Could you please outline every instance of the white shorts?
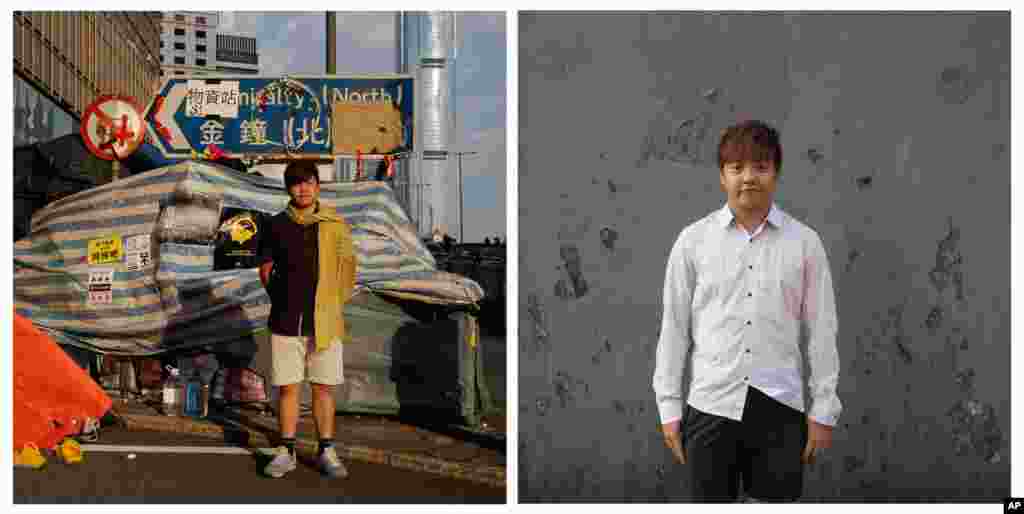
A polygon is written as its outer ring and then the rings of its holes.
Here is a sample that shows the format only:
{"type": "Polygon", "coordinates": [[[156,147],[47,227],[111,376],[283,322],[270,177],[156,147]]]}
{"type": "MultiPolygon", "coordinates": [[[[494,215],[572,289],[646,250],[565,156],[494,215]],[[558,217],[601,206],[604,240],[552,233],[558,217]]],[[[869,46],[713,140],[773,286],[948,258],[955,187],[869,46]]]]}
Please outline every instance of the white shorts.
{"type": "Polygon", "coordinates": [[[323,351],[310,351],[306,348],[314,344],[311,336],[285,336],[271,333],[271,352],[272,368],[271,385],[277,386],[301,383],[305,379],[312,383],[327,385],[337,385],[344,382],[343,365],[343,345],[336,341],[323,351]]]}

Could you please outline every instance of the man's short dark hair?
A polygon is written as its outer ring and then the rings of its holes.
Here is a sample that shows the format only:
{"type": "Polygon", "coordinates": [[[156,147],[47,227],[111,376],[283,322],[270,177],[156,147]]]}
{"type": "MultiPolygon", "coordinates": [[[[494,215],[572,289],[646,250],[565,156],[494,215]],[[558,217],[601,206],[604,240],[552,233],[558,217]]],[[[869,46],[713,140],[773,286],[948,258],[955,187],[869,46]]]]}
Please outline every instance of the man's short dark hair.
{"type": "Polygon", "coordinates": [[[284,179],[285,185],[289,188],[298,183],[305,182],[311,177],[315,178],[319,184],[319,170],[315,162],[310,160],[297,160],[289,163],[286,167],[284,174],[284,179]]]}
{"type": "Polygon", "coordinates": [[[782,166],[782,150],[778,131],[763,121],[755,120],[748,120],[732,126],[724,130],[718,147],[718,164],[720,171],[727,162],[764,161],[774,161],[776,173],[780,173],[782,166]]]}

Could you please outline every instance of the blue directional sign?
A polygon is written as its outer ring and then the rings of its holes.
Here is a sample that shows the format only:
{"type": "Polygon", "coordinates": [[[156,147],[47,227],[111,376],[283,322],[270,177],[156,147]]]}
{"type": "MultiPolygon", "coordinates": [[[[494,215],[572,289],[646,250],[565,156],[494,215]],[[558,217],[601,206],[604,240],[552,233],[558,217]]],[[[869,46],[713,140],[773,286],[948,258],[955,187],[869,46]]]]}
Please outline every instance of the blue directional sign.
{"type": "Polygon", "coordinates": [[[411,152],[413,148],[413,116],[414,96],[413,79],[411,75],[262,77],[245,75],[182,77],[167,79],[144,113],[150,142],[168,158],[187,159],[214,147],[226,157],[239,158],[259,157],[268,160],[299,156],[306,158],[334,159],[335,155],[331,142],[331,119],[333,104],[338,101],[392,104],[399,110],[402,119],[403,143],[395,153],[411,152]]]}

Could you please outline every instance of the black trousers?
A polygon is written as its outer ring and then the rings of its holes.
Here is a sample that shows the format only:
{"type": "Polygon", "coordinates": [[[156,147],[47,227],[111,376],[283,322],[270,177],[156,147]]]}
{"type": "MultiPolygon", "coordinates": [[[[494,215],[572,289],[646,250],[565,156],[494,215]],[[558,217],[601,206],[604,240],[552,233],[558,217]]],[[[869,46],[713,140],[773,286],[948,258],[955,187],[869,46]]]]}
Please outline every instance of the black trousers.
{"type": "Polygon", "coordinates": [[[683,442],[687,452],[687,465],[690,469],[695,502],[733,502],[738,499],[740,476],[747,495],[756,500],[768,502],[796,501],[801,496],[803,483],[803,465],[800,458],[807,442],[807,424],[805,414],[775,400],[753,387],[749,386],[742,419],[738,421],[706,413],[687,405],[681,425],[683,442]]]}

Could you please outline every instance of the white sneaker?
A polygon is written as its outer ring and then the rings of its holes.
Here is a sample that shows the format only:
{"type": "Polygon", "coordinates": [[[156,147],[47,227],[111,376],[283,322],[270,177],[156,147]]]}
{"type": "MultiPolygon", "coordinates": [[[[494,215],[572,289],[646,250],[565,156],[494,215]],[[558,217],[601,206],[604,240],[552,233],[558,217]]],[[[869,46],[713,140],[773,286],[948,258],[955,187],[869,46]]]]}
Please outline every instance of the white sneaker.
{"type": "Polygon", "coordinates": [[[324,474],[331,478],[345,478],[348,474],[347,470],[341,460],[337,455],[334,447],[328,447],[318,458],[318,463],[321,470],[324,474]]]}
{"type": "Polygon", "coordinates": [[[295,470],[297,466],[296,459],[285,446],[279,446],[273,450],[274,459],[263,469],[265,474],[273,478],[281,478],[288,472],[295,470]]]}

